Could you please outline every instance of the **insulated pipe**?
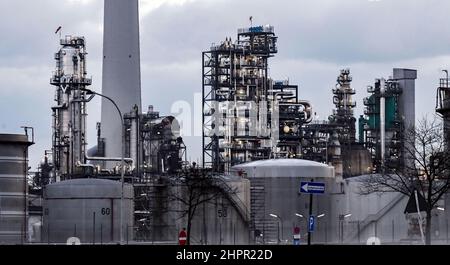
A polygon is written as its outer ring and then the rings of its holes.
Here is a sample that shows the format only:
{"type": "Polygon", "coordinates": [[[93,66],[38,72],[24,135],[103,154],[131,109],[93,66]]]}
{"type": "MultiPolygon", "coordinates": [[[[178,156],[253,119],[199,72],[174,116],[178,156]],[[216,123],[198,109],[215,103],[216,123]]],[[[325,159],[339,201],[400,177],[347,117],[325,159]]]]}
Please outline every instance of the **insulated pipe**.
{"type": "Polygon", "coordinates": [[[307,118],[305,122],[306,123],[310,123],[312,121],[313,117],[313,115],[312,106],[310,102],[305,100],[299,100],[298,103],[302,105],[304,105],[305,109],[305,113],[307,114],[307,118]]]}
{"type": "MultiPolygon", "coordinates": [[[[85,156],[86,160],[97,161],[121,161],[122,159],[119,157],[90,157],[86,155],[85,156]]],[[[134,160],[131,158],[125,158],[123,159],[125,162],[134,164],[134,160]]]]}
{"type": "Polygon", "coordinates": [[[96,167],[94,165],[90,164],[85,164],[77,163],[76,165],[77,167],[86,168],[92,168],[94,171],[95,173],[96,167]]]}
{"type": "Polygon", "coordinates": [[[381,150],[381,162],[382,170],[384,170],[385,160],[385,79],[381,77],[380,82],[380,130],[381,150]]]}

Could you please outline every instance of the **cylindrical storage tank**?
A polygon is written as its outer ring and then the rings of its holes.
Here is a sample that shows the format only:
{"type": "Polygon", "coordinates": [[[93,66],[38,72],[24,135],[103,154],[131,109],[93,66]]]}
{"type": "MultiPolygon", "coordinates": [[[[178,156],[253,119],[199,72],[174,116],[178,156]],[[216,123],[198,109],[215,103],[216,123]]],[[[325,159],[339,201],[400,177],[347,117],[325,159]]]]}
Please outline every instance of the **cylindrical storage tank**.
{"type": "Polygon", "coordinates": [[[21,244],[26,243],[27,219],[28,214],[27,207],[27,158],[28,146],[32,144],[28,139],[26,135],[4,134],[0,134],[0,244],[21,244]]]}
{"type": "MultiPolygon", "coordinates": [[[[66,243],[69,238],[74,237],[78,238],[83,244],[120,243],[121,191],[121,182],[101,179],[73,179],[47,185],[44,190],[43,217],[43,225],[42,238],[44,243],[66,243]]],[[[129,241],[133,239],[134,213],[134,197],[133,186],[129,184],[124,184],[123,219],[123,241],[129,241]]]]}
{"type": "Polygon", "coordinates": [[[325,164],[301,159],[272,159],[268,160],[259,160],[234,166],[233,171],[245,176],[250,180],[250,203],[252,239],[257,244],[293,244],[293,232],[295,227],[300,227],[301,243],[304,244],[307,240],[310,194],[300,192],[301,182],[319,182],[325,184],[325,194],[313,194],[313,202],[312,213],[316,218],[315,230],[312,234],[312,243],[325,243],[331,241],[332,233],[330,226],[335,221],[330,218],[331,208],[331,195],[337,191],[339,186],[334,176],[334,168],[325,164]]]}

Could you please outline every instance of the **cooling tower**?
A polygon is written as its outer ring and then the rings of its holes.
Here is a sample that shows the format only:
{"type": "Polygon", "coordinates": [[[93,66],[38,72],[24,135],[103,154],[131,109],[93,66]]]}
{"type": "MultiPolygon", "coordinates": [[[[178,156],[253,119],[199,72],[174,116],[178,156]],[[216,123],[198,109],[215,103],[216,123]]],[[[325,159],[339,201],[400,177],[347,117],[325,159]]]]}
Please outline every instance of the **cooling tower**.
{"type": "MultiPolygon", "coordinates": [[[[134,105],[138,106],[140,112],[141,108],[140,65],[139,26],[139,7],[138,0],[104,0],[104,27],[103,60],[103,81],[102,94],[109,97],[114,100],[121,111],[122,115],[131,111],[134,105]]],[[[111,102],[103,98],[101,106],[101,128],[102,136],[105,140],[105,157],[121,157],[121,122],[117,111],[111,102]]]]}

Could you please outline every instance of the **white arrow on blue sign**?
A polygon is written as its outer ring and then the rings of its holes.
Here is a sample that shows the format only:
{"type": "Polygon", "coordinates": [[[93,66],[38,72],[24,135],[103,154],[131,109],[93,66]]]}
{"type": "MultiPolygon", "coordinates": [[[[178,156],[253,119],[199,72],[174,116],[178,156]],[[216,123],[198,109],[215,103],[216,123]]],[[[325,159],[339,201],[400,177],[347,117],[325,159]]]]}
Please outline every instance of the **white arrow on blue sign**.
{"type": "Polygon", "coordinates": [[[320,194],[325,192],[325,183],[315,182],[301,182],[300,188],[300,192],[305,193],[320,193],[320,194]]]}

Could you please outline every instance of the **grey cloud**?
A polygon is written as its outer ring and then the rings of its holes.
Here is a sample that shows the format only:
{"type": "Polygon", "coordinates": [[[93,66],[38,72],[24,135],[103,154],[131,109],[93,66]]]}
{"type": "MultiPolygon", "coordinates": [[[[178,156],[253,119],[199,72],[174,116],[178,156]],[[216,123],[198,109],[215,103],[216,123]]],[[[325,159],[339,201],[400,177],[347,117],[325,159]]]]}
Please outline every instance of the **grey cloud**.
{"type": "Polygon", "coordinates": [[[237,27],[249,26],[248,16],[252,15],[256,24],[273,24],[279,37],[280,56],[290,58],[317,59],[330,62],[346,63],[374,61],[378,62],[404,60],[428,56],[435,56],[449,54],[448,47],[450,40],[450,29],[447,25],[447,12],[450,8],[450,2],[442,0],[404,0],[400,1],[384,0],[377,2],[372,2],[365,0],[354,0],[334,1],[330,0],[312,1],[295,1],[283,0],[279,1],[259,0],[235,1],[199,1],[188,3],[180,7],[174,8],[168,5],[164,5],[154,11],[142,21],[143,39],[149,49],[145,53],[145,58],[157,62],[163,62],[167,60],[188,60],[199,57],[199,51],[207,49],[211,43],[221,41],[227,36],[235,37],[237,27]]]}

